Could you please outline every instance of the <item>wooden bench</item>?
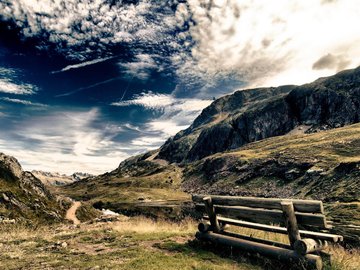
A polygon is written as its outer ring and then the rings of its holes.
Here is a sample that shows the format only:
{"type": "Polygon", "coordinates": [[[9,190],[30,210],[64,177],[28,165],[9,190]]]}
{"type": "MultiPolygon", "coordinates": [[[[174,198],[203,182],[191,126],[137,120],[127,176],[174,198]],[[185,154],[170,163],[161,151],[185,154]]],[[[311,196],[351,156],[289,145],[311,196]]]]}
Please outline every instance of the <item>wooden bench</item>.
{"type": "Polygon", "coordinates": [[[203,220],[198,227],[199,231],[196,235],[197,239],[239,248],[252,253],[258,253],[262,255],[291,263],[306,265],[306,269],[323,269],[322,254],[322,250],[327,247],[329,242],[335,243],[343,241],[343,236],[331,234],[325,232],[331,227],[325,218],[322,201],[312,200],[284,199],[226,196],[193,195],[192,199],[196,204],[196,209],[205,213],[203,220]],[[237,226],[270,232],[284,234],[288,235],[290,245],[286,244],[248,236],[232,232],[227,229],[230,225],[237,226]],[[280,224],[276,227],[272,224],[280,224]]]}

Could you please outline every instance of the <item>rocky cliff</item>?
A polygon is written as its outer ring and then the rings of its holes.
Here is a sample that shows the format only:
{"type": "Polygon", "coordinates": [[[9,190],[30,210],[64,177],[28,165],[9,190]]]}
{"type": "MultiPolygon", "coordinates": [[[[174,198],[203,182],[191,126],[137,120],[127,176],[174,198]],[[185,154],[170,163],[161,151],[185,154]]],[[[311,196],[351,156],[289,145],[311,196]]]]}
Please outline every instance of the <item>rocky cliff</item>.
{"type": "Polygon", "coordinates": [[[158,158],[167,160],[171,162],[189,162],[199,160],[212,154],[234,149],[252,142],[275,136],[284,135],[298,127],[304,125],[308,126],[308,133],[339,127],[350,124],[359,122],[360,116],[360,68],[344,71],[334,76],[319,79],[312,83],[299,86],[283,86],[275,88],[263,88],[238,91],[233,94],[221,98],[215,101],[201,113],[190,127],[171,138],[160,148],[158,158]]]}
{"type": "Polygon", "coordinates": [[[18,161],[13,157],[0,153],[0,215],[1,219],[12,219],[26,221],[31,220],[53,222],[62,220],[64,215],[64,210],[53,195],[49,192],[41,181],[35,177],[32,173],[23,171],[18,161]]]}

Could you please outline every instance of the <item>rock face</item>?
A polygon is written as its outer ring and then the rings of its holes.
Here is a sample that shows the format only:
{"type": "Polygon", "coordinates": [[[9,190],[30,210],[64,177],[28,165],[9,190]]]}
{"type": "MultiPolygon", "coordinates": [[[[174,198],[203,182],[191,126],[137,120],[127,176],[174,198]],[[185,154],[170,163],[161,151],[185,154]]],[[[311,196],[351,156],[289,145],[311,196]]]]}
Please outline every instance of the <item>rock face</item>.
{"type": "Polygon", "coordinates": [[[201,114],[188,129],[180,132],[164,144],[161,148],[158,157],[172,162],[186,162],[199,160],[212,154],[237,148],[249,143],[267,138],[286,134],[298,126],[305,125],[310,126],[308,133],[339,127],[350,124],[359,122],[360,116],[360,68],[344,71],[331,77],[319,79],[312,83],[299,86],[283,86],[275,88],[264,88],[238,91],[231,95],[223,97],[213,102],[209,107],[205,108],[201,114]]]}
{"type": "Polygon", "coordinates": [[[2,153],[0,153],[0,178],[11,181],[15,181],[21,177],[22,175],[22,170],[21,166],[18,162],[14,157],[8,156],[2,153]]]}
{"type": "Polygon", "coordinates": [[[4,218],[9,218],[17,220],[33,220],[50,222],[55,221],[59,221],[63,219],[64,211],[56,199],[46,188],[43,183],[30,172],[24,172],[16,159],[0,152],[0,216],[4,218]]]}

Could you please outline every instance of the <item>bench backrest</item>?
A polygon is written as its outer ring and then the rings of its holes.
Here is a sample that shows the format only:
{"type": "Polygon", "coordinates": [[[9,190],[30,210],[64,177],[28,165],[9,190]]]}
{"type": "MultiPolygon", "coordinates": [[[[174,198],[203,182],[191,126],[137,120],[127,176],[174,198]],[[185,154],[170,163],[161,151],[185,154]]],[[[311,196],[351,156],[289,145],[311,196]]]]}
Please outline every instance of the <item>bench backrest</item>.
{"type": "MultiPolygon", "coordinates": [[[[295,212],[296,219],[299,226],[306,227],[310,226],[320,229],[325,229],[330,227],[327,224],[322,202],[317,200],[280,199],[276,198],[262,198],[248,197],[226,196],[220,196],[210,195],[211,199],[215,209],[215,214],[225,217],[266,224],[284,224],[284,217],[281,203],[286,202],[292,202],[295,212]]],[[[196,208],[201,211],[205,210],[203,199],[209,195],[193,195],[192,198],[196,204],[196,208]]]]}

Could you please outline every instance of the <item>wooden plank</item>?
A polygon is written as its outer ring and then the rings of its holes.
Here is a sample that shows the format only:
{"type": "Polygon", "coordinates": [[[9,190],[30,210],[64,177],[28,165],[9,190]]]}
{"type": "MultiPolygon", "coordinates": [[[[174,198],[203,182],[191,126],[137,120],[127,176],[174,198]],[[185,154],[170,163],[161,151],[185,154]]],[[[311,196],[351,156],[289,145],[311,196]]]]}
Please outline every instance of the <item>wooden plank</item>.
{"type": "Polygon", "coordinates": [[[282,248],[291,249],[291,247],[290,245],[274,241],[267,240],[253,237],[235,233],[226,231],[222,231],[218,233],[224,235],[225,235],[233,237],[251,241],[254,241],[258,243],[266,244],[272,246],[280,247],[282,248]]]}
{"type": "Polygon", "coordinates": [[[285,226],[287,229],[290,244],[292,248],[293,248],[296,241],[301,240],[301,238],[298,227],[294,209],[293,204],[293,203],[288,201],[286,202],[281,202],[282,209],[285,222],[285,226]]]}
{"type": "Polygon", "coordinates": [[[322,269],[322,261],[320,257],[315,255],[309,254],[302,256],[295,252],[295,251],[283,248],[255,242],[247,240],[219,234],[210,232],[204,233],[197,232],[195,237],[201,240],[210,241],[214,243],[219,244],[236,247],[246,251],[254,254],[258,253],[265,256],[284,261],[291,263],[296,263],[301,265],[307,269],[315,269],[319,270],[322,269]]]}
{"type": "MultiPolygon", "coordinates": [[[[283,227],[268,225],[250,222],[228,218],[222,217],[218,217],[218,221],[221,223],[226,224],[248,228],[260,230],[277,233],[283,234],[287,234],[287,229],[283,227]]],[[[310,231],[304,230],[299,230],[301,237],[307,238],[311,238],[329,241],[334,243],[343,241],[343,236],[339,235],[324,233],[310,231]]],[[[206,220],[210,219],[206,216],[202,217],[206,220]]]]}
{"type": "MultiPolygon", "coordinates": [[[[226,224],[243,227],[252,229],[283,234],[287,234],[287,230],[283,227],[267,225],[240,220],[222,217],[218,217],[218,221],[221,223],[226,224]]],[[[324,240],[336,243],[339,242],[343,241],[343,236],[334,234],[315,232],[303,230],[299,230],[300,234],[301,237],[310,238],[312,238],[324,240]]],[[[205,216],[202,218],[209,221],[209,217],[205,216]]]]}
{"type": "Polygon", "coordinates": [[[205,210],[207,213],[209,217],[210,222],[212,231],[217,232],[220,230],[220,226],[218,222],[214,207],[212,201],[211,197],[204,197],[203,200],[205,206],[205,210]]]}
{"type": "MultiPolygon", "coordinates": [[[[225,196],[211,195],[212,200],[213,204],[219,205],[234,206],[242,206],[258,208],[273,209],[281,210],[281,201],[292,201],[294,206],[295,211],[299,212],[310,213],[315,213],[324,214],[323,202],[316,200],[308,200],[290,199],[268,198],[247,197],[231,196],[225,196]]],[[[192,195],[192,201],[201,203],[203,198],[210,195],[192,195]]]]}
{"type": "MultiPolygon", "coordinates": [[[[231,206],[215,205],[215,210],[217,214],[223,215],[230,218],[241,219],[247,221],[263,223],[274,224],[284,224],[284,221],[282,211],[278,210],[273,210],[254,208],[245,207],[239,206],[231,206]]],[[[322,229],[327,229],[325,216],[321,214],[315,214],[303,213],[295,212],[298,224],[309,226],[315,226],[322,229]]],[[[196,209],[200,211],[204,211],[204,204],[196,204],[196,209]]]]}

